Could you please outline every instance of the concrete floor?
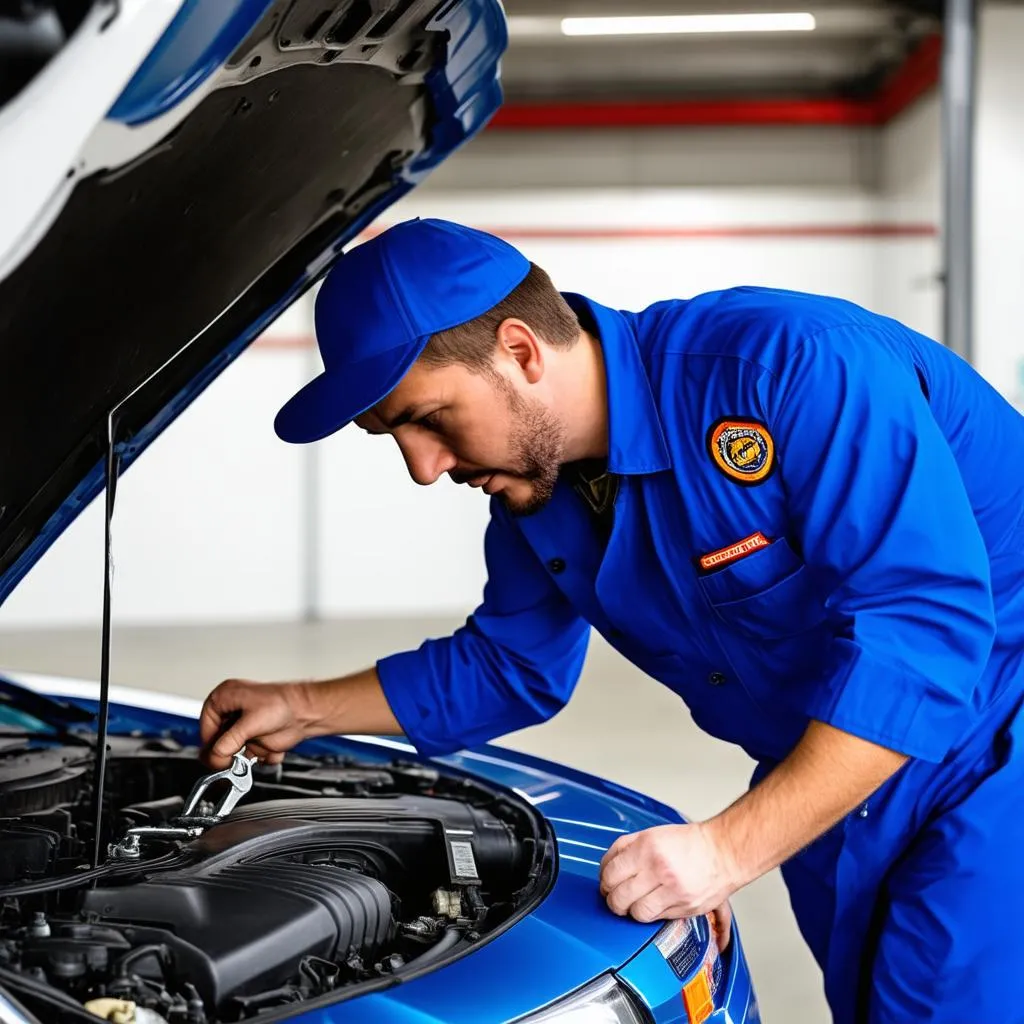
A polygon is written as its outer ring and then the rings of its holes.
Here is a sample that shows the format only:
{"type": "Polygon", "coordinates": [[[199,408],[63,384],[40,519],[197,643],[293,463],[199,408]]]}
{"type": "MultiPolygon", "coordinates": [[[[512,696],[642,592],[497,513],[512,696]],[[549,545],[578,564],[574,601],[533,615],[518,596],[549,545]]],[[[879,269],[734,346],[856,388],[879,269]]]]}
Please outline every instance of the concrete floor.
{"type": "MultiPolygon", "coordinates": [[[[578,690],[567,708],[550,723],[504,736],[502,745],[558,760],[651,794],[697,819],[716,813],[745,790],[752,764],[742,752],[699,733],[679,699],[638,671],[595,636],[578,690]]],[[[265,681],[333,676],[372,664],[377,656],[418,645],[426,636],[444,635],[457,623],[452,620],[392,620],[202,627],[116,628],[112,648],[112,683],[202,698],[220,680],[234,676],[265,681]]],[[[743,935],[766,1024],[815,1024],[829,1019],[818,970],[798,934],[779,873],[775,871],[734,896],[733,904],[743,935]]],[[[0,667],[87,679],[99,677],[99,630],[0,632],[0,667]]]]}

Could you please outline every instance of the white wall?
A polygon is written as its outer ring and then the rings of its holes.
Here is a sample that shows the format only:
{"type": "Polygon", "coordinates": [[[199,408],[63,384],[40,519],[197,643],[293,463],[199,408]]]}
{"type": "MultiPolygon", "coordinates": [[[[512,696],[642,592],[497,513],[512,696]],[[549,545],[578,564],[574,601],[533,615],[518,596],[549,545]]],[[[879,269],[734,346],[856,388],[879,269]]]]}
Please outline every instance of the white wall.
{"type": "MultiPolygon", "coordinates": [[[[941,104],[936,90],[901,114],[881,131],[879,157],[879,203],[881,219],[891,222],[940,224],[942,214],[941,135],[941,104]]],[[[907,240],[901,245],[880,246],[875,278],[876,309],[895,317],[931,337],[941,340],[942,314],[942,262],[941,239],[937,237],[907,240]]]]}
{"type": "Polygon", "coordinates": [[[459,153],[436,170],[423,192],[528,191],[536,190],[709,188],[714,189],[873,189],[877,176],[877,132],[866,128],[773,126],[767,127],[644,128],[629,130],[563,130],[486,132],[471,140],[459,153]]]}
{"type": "MultiPolygon", "coordinates": [[[[937,104],[925,102],[882,133],[786,130],[615,133],[584,140],[564,134],[486,136],[466,147],[424,187],[387,214],[385,224],[411,215],[437,215],[503,230],[563,288],[587,292],[610,304],[635,308],[671,295],[685,296],[738,283],[759,283],[841,295],[901,318],[930,334],[937,330],[937,239],[842,234],[828,228],[936,222],[938,187],[929,150],[937,138],[937,104]],[[758,229],[761,237],[728,237],[735,228],[758,229]],[[675,237],[644,237],[650,228],[677,232],[675,237]]],[[[394,615],[467,612],[477,603],[484,575],[481,547],[487,499],[446,482],[424,490],[410,483],[392,442],[350,430],[312,448],[284,446],[272,434],[272,419],[281,403],[318,369],[315,352],[296,344],[311,333],[308,296],[197,401],[126,477],[120,490],[116,526],[116,622],[290,618],[310,609],[322,615],[394,615]]],[[[99,506],[89,509],[0,610],[0,628],[99,621],[102,526],[99,506]]]]}
{"type": "Polygon", "coordinates": [[[975,331],[976,363],[980,371],[1024,412],[1024,193],[1020,184],[1024,181],[1024,62],[1024,8],[1017,5],[991,3],[982,9],[978,83],[976,198],[976,280],[975,331]]]}
{"type": "Polygon", "coordinates": [[[318,611],[322,616],[366,616],[439,615],[468,612],[478,603],[485,576],[482,543],[487,517],[487,500],[483,493],[455,485],[446,478],[431,487],[421,488],[410,480],[396,445],[389,438],[371,437],[354,428],[338,433],[319,446],[318,461],[320,465],[318,611]]]}

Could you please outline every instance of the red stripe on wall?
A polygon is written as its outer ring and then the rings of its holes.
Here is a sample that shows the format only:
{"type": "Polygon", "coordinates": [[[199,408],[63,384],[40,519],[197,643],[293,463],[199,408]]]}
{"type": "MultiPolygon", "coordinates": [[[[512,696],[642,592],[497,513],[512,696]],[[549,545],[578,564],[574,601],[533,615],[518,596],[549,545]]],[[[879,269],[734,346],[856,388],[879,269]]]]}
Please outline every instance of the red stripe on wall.
{"type": "Polygon", "coordinates": [[[512,102],[504,104],[489,122],[488,130],[616,129],[645,127],[758,126],[880,126],[888,123],[939,82],[942,44],[940,35],[926,37],[908,56],[904,62],[873,96],[854,99],[792,99],[612,101],[546,102],[512,102]]]}
{"type": "Polygon", "coordinates": [[[942,40],[940,36],[934,35],[924,39],[883,87],[873,101],[880,124],[885,124],[909,107],[938,83],[940,79],[942,50],[942,40]]]}
{"type": "Polygon", "coordinates": [[[649,127],[686,127],[719,126],[747,127],[773,125],[860,126],[877,124],[876,114],[871,101],[833,100],[788,100],[759,99],[739,101],[680,100],[676,101],[532,102],[507,103],[498,110],[488,125],[488,130],[615,129],[649,127]]]}

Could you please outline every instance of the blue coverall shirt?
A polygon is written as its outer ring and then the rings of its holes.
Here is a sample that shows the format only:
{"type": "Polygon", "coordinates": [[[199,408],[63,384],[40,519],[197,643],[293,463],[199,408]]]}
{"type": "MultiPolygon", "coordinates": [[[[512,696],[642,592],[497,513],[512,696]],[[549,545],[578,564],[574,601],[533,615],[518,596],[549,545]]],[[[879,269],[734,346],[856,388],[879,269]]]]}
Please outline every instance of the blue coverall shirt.
{"type": "MultiPolygon", "coordinates": [[[[640,313],[614,311],[577,294],[564,296],[601,343],[608,377],[609,471],[620,478],[610,538],[569,483],[561,480],[549,505],[531,517],[515,518],[495,498],[485,541],[488,575],[483,602],[461,630],[377,664],[384,690],[399,722],[422,753],[449,752],[546,719],[566,703],[578,678],[592,626],[633,663],[681,695],[701,729],[745,749],[759,764],[757,779],[787,755],[813,718],[914,758],[873,799],[879,807],[872,842],[854,854],[845,823],[790,863],[787,879],[800,925],[826,973],[826,988],[838,1021],[850,1005],[871,922],[847,900],[879,894],[896,859],[960,788],[999,766],[982,767],[1000,729],[1012,729],[1024,677],[1024,419],[957,356],[908,328],[843,301],[770,289],[738,288],[652,306],[640,313]]],[[[906,1017],[902,977],[892,980],[899,1013],[906,1017]]],[[[879,1001],[871,1019],[888,1019],[879,1001]]]]}

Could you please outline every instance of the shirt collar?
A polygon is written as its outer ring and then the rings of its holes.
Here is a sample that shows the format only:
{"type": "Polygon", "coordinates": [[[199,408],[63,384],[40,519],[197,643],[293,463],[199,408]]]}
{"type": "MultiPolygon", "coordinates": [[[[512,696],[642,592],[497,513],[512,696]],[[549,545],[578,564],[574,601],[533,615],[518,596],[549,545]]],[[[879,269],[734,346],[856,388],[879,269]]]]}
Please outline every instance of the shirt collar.
{"type": "Polygon", "coordinates": [[[633,327],[625,315],[576,293],[563,293],[563,297],[585,323],[589,319],[597,329],[605,364],[608,398],[609,440],[608,471],[616,474],[627,475],[652,473],[670,469],[671,463],[658,412],[633,327]]]}

